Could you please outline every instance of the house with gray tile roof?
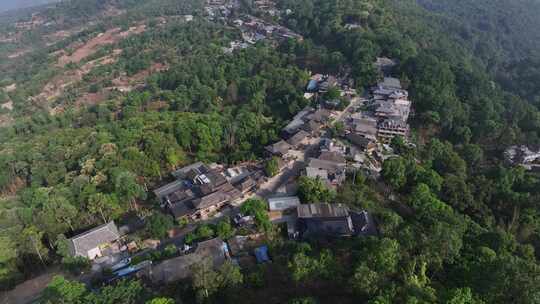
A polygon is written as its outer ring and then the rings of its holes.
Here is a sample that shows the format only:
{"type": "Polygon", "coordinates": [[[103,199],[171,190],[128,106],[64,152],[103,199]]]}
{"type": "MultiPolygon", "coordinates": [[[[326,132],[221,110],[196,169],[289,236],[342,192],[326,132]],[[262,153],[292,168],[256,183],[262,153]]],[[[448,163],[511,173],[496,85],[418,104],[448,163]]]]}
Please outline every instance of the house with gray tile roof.
{"type": "Polygon", "coordinates": [[[85,257],[92,260],[103,256],[103,249],[120,239],[120,234],[117,227],[113,221],[109,222],[109,223],[99,226],[69,239],[68,242],[69,249],[72,256],[78,256],[85,257]]]}

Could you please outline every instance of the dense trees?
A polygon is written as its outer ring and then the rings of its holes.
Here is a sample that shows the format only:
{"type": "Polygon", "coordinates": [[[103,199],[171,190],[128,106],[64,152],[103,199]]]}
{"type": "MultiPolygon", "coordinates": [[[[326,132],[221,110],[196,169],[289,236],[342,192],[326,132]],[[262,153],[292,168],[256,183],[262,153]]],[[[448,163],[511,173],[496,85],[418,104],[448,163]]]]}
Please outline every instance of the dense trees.
{"type": "MultiPolygon", "coordinates": [[[[234,163],[259,157],[265,145],[275,141],[284,122],[308,103],[301,95],[310,71],[335,74],[349,72],[359,90],[376,82],[381,75],[372,64],[377,56],[389,56],[400,61],[394,72],[409,91],[415,110],[411,146],[399,138],[391,143],[398,156],[383,161],[382,183],[366,180],[359,171],[334,193],[320,179],[299,179],[299,195],[303,203],[340,202],[354,209],[368,209],[377,218],[379,238],[334,240],[292,245],[285,241],[275,240],[270,275],[262,271],[249,275],[244,293],[272,294],[272,278],[280,277],[276,286],[298,286],[287,295],[296,303],[315,303],[321,289],[340,299],[377,303],[532,303],[538,297],[540,212],[537,205],[540,182],[537,175],[504,165],[501,152],[510,144],[540,144],[540,114],[534,106],[502,90],[492,79],[532,102],[539,101],[535,79],[537,60],[532,54],[537,41],[508,33],[537,33],[536,20],[507,17],[523,2],[419,1],[423,5],[453,18],[430,14],[410,1],[278,0],[278,7],[291,10],[280,21],[305,36],[304,42],[289,40],[274,48],[264,43],[226,55],[220,50],[239,34],[233,30],[199,19],[187,24],[169,20],[165,26],[149,26],[146,32],[99,51],[102,56],[119,47],[124,53],[109,67],[98,67],[83,78],[84,92],[105,89],[116,73],[136,74],[157,62],[169,68],[149,77],[141,89],[113,96],[100,104],[52,115],[45,106],[28,99],[63,69],[50,65],[48,53],[65,48],[70,42],[87,40],[108,26],[101,23],[51,47],[14,60],[1,60],[3,86],[15,81],[18,89],[0,98],[14,101],[16,123],[0,130],[0,283],[6,287],[61,256],[64,263],[77,262],[66,259],[65,238],[118,217],[128,211],[151,207],[147,191],[161,182],[170,170],[196,160],[234,163]],[[508,64],[508,54],[516,54],[519,64],[508,64]],[[474,18],[484,10],[488,18],[474,18]],[[499,5],[510,10],[493,10],[499,5]]],[[[139,283],[124,281],[96,292],[57,277],[43,295],[45,302],[84,303],[132,303],[150,300],[139,283]]],[[[228,263],[216,271],[206,264],[196,267],[193,287],[201,300],[221,300],[243,282],[243,273],[228,263]]],[[[130,18],[198,13],[200,2],[154,1],[115,1],[130,8],[125,16],[110,22],[126,27],[130,18]]],[[[75,11],[73,20],[87,20],[108,1],[67,1],[47,13],[60,17],[62,11],[75,11]]],[[[185,239],[189,242],[215,237],[228,238],[235,232],[228,220],[212,225],[202,225],[185,239]]],[[[242,207],[242,213],[253,216],[260,231],[272,230],[264,203],[259,200],[248,200],[242,207]]],[[[148,218],[148,231],[162,238],[173,223],[169,216],[153,215],[148,218]]],[[[74,102],[76,94],[69,91],[56,102],[64,106],[74,102]]],[[[275,175],[278,163],[272,158],[266,165],[267,176],[275,175]]],[[[330,131],[336,134],[346,131],[338,125],[330,131]]],[[[154,299],[151,303],[170,303],[168,299],[154,299]]],[[[325,98],[338,98],[333,88],[325,98]]],[[[25,38],[39,37],[48,35],[36,32],[25,38]]],[[[12,51],[2,45],[0,51],[12,51]]]]}
{"type": "Polygon", "coordinates": [[[308,204],[319,203],[331,203],[335,196],[335,192],[330,189],[320,178],[315,179],[306,177],[307,176],[301,176],[298,183],[298,194],[300,199],[302,203],[308,204]]]}
{"type": "Polygon", "coordinates": [[[169,230],[174,226],[174,222],[173,218],[169,215],[161,214],[162,213],[157,213],[152,215],[147,219],[146,223],[148,232],[150,233],[153,238],[162,239],[166,237],[169,230]]]}
{"type": "Polygon", "coordinates": [[[216,272],[212,267],[212,261],[204,261],[193,267],[193,287],[196,291],[198,301],[203,302],[219,291],[228,288],[233,288],[239,285],[243,282],[243,276],[238,266],[234,265],[230,262],[225,262],[216,272]]]}
{"type": "Polygon", "coordinates": [[[249,216],[253,216],[256,224],[259,230],[266,232],[270,231],[272,227],[267,211],[267,208],[265,202],[259,199],[249,199],[244,202],[240,209],[243,214],[249,216]]]}
{"type": "MultiPolygon", "coordinates": [[[[148,80],[155,88],[129,94],[118,103],[113,101],[83,110],[79,113],[70,112],[54,117],[42,112],[35,115],[36,120],[26,120],[2,133],[3,149],[0,153],[0,190],[19,194],[20,200],[15,199],[0,221],[15,228],[1,234],[10,239],[8,251],[24,249],[41,264],[38,254],[53,253],[55,240],[59,234],[71,235],[101,223],[117,219],[127,211],[141,209],[141,202],[149,197],[145,193],[171,169],[195,160],[232,162],[253,158],[261,154],[263,146],[275,140],[279,129],[284,121],[306,104],[301,94],[307,75],[304,71],[291,65],[286,57],[270,47],[263,45],[229,56],[216,54],[214,46],[203,43],[217,28],[205,23],[201,28],[176,25],[164,31],[132,39],[128,47],[135,48],[150,41],[181,46],[182,60],[176,60],[173,68],[148,80]],[[37,227],[38,235],[33,236],[40,250],[18,244],[30,244],[17,233],[32,223],[37,227]],[[172,110],[159,112],[144,107],[151,101],[158,98],[164,100],[172,110]],[[217,97],[228,93],[230,98],[221,100],[217,97]],[[189,100],[188,108],[181,108],[181,104],[189,100]],[[174,71],[191,71],[189,76],[174,71]],[[191,46],[197,46],[198,50],[190,50],[191,46]]],[[[23,273],[27,267],[15,261],[26,255],[18,255],[15,260],[1,265],[7,267],[6,279],[20,277],[14,266],[19,265],[23,273]]],[[[33,266],[27,262],[29,273],[33,266]]]]}
{"type": "Polygon", "coordinates": [[[277,157],[273,157],[266,161],[264,169],[266,174],[268,177],[272,177],[276,175],[279,171],[279,160],[277,157]]]}
{"type": "Polygon", "coordinates": [[[117,303],[135,304],[140,302],[140,298],[144,292],[143,286],[137,281],[120,281],[115,285],[107,286],[95,292],[88,290],[84,284],[77,282],[67,280],[63,277],[59,276],[55,276],[51,282],[43,292],[43,299],[44,303],[58,303],[73,304],[96,303],[108,304],[117,303]]]}

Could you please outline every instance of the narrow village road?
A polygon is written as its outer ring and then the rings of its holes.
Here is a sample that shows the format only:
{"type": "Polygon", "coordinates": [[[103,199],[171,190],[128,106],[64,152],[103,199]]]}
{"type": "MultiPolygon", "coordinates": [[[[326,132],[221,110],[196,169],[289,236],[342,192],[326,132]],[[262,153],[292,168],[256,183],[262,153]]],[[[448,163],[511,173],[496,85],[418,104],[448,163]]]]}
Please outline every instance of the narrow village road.
{"type": "Polygon", "coordinates": [[[266,183],[262,184],[257,192],[256,191],[256,196],[260,197],[264,199],[269,197],[279,189],[293,178],[300,176],[302,171],[305,167],[306,161],[309,157],[313,156],[314,151],[316,151],[320,144],[320,139],[321,138],[317,137],[312,139],[310,143],[304,150],[301,158],[294,161],[293,164],[284,169],[281,173],[269,179],[266,183]]]}
{"type": "Polygon", "coordinates": [[[365,99],[358,97],[356,97],[352,99],[350,103],[344,110],[339,113],[335,119],[335,122],[338,122],[343,120],[347,117],[350,116],[346,114],[350,114],[350,109],[364,102],[366,100],[365,99]]]}

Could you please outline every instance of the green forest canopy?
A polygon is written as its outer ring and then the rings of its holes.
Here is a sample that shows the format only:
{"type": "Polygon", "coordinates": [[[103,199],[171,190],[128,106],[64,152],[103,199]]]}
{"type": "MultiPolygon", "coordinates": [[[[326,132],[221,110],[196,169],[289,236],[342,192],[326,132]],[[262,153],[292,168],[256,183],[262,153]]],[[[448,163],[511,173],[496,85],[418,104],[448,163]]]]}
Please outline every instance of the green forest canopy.
{"type": "MultiPolygon", "coordinates": [[[[18,91],[11,97],[16,104],[17,123],[0,131],[0,190],[11,194],[0,201],[0,279],[5,287],[33,274],[36,265],[58,262],[55,240],[111,218],[115,219],[131,208],[130,201],[150,201],[143,188],[158,183],[169,170],[195,160],[232,162],[260,157],[263,146],[276,140],[283,123],[308,103],[301,97],[310,70],[338,71],[349,67],[359,89],[374,83],[378,76],[372,64],[377,56],[397,58],[400,63],[395,72],[407,86],[415,108],[413,139],[418,147],[413,149],[392,143],[401,156],[383,164],[383,181],[403,205],[400,209],[380,197],[380,189],[364,178],[349,179],[335,194],[313,181],[303,180],[304,189],[316,189],[322,200],[335,197],[340,202],[372,211],[380,222],[381,238],[342,240],[324,248],[317,243],[272,243],[272,251],[279,262],[247,274],[243,291],[225,288],[212,299],[222,303],[253,300],[276,287],[275,272],[292,287],[291,294],[271,293],[288,299],[308,296],[374,303],[532,303],[540,296],[540,210],[537,205],[540,182],[538,175],[507,166],[502,160],[503,149],[513,144],[540,144],[540,114],[529,94],[514,90],[521,84],[519,78],[500,79],[497,72],[504,71],[513,51],[525,57],[539,50],[532,44],[511,43],[514,51],[501,42],[518,38],[511,33],[534,29],[506,23],[507,35],[497,35],[501,22],[493,11],[506,5],[525,10],[523,2],[498,1],[497,5],[478,6],[467,0],[462,7],[445,1],[420,3],[438,14],[433,14],[412,1],[355,0],[279,0],[279,8],[292,10],[281,22],[306,37],[305,42],[287,41],[275,48],[263,43],[227,56],[220,49],[239,33],[202,20],[153,29],[120,44],[128,55],[147,48],[149,57],[128,56],[114,68],[126,70],[147,60],[167,62],[170,70],[150,76],[144,90],[118,96],[98,105],[53,116],[27,102],[28,92],[18,91]],[[466,23],[474,18],[450,18],[468,8],[467,16],[494,16],[485,20],[487,25],[466,23]],[[148,105],[159,99],[167,105],[156,110],[148,105]],[[169,50],[165,57],[157,58],[158,50],[169,50]],[[347,23],[356,23],[361,27],[347,30],[347,23]],[[321,290],[331,290],[330,295],[321,294],[321,290]],[[461,26],[470,30],[460,34],[461,26]]],[[[28,69],[21,81],[34,83],[36,75],[31,68],[32,61],[48,67],[45,57],[29,57],[21,69],[28,69]]],[[[133,17],[149,7],[133,4],[133,17]]],[[[527,14],[519,22],[534,24],[527,14]]]]}

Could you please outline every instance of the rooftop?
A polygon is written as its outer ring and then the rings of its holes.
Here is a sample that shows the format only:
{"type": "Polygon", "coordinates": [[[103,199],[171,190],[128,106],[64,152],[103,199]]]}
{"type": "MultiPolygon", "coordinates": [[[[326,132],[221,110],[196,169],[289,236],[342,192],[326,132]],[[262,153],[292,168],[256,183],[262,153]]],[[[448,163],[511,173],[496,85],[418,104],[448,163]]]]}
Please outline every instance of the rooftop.
{"type": "Polygon", "coordinates": [[[315,121],[315,122],[324,123],[328,122],[331,116],[331,112],[329,110],[325,109],[320,109],[311,114],[306,117],[307,119],[315,121]]]}
{"type": "Polygon", "coordinates": [[[321,160],[338,164],[345,164],[346,162],[346,160],[343,155],[337,152],[323,151],[320,155],[318,159],[321,160]]]}
{"type": "Polygon", "coordinates": [[[70,253],[75,256],[86,256],[89,250],[96,248],[100,245],[112,242],[117,240],[121,237],[117,227],[113,221],[108,223],[94,228],[71,238],[69,240],[70,253]]]}
{"type": "Polygon", "coordinates": [[[314,158],[309,158],[308,168],[316,168],[324,170],[328,170],[329,172],[333,172],[340,171],[345,168],[345,163],[343,163],[332,161],[314,158]]]}
{"type": "Polygon", "coordinates": [[[206,172],[210,169],[202,162],[198,162],[184,167],[173,172],[172,173],[173,176],[180,179],[193,179],[192,175],[195,174],[201,174],[206,172]]]}
{"type": "Polygon", "coordinates": [[[280,140],[280,141],[271,145],[266,147],[266,150],[273,154],[279,154],[283,155],[285,154],[292,148],[290,144],[289,144],[283,140],[280,140]]]}
{"type": "Polygon", "coordinates": [[[296,114],[292,120],[284,129],[287,132],[292,133],[297,130],[303,125],[305,121],[304,122],[305,117],[314,111],[314,109],[310,107],[305,107],[305,108],[296,114]]]}
{"type": "Polygon", "coordinates": [[[347,217],[349,214],[348,208],[341,204],[307,204],[305,205],[299,205],[297,209],[298,218],[330,218],[347,217]]]}
{"type": "Polygon", "coordinates": [[[306,138],[310,135],[309,133],[303,130],[300,130],[293,136],[288,140],[288,143],[293,146],[297,146],[298,145],[306,138]]]}
{"type": "Polygon", "coordinates": [[[328,172],[327,170],[318,168],[311,167],[307,167],[306,170],[306,176],[310,178],[320,178],[324,180],[328,180],[329,179],[328,172]]]}
{"type": "Polygon", "coordinates": [[[402,88],[400,80],[397,78],[389,77],[385,77],[383,81],[384,82],[379,83],[379,86],[386,88],[395,89],[400,89],[402,88]]]}
{"type": "Polygon", "coordinates": [[[346,136],[346,137],[350,142],[359,147],[362,149],[366,149],[373,141],[370,139],[358,134],[351,133],[346,136]]]}
{"type": "Polygon", "coordinates": [[[177,191],[181,190],[185,188],[184,181],[180,180],[178,180],[173,182],[154,190],[154,193],[159,200],[163,199],[164,197],[173,193],[177,191]]]}
{"type": "Polygon", "coordinates": [[[317,122],[314,120],[310,120],[301,126],[302,130],[303,130],[310,133],[312,132],[316,132],[320,130],[322,126],[322,124],[317,122]]]}
{"type": "Polygon", "coordinates": [[[151,279],[155,282],[164,282],[168,283],[187,278],[191,276],[192,272],[192,267],[196,264],[203,262],[206,259],[210,259],[214,267],[218,267],[224,263],[228,254],[227,246],[220,238],[216,238],[210,240],[198,243],[195,252],[171,259],[165,261],[152,267],[150,274],[151,279]]]}
{"type": "Polygon", "coordinates": [[[296,196],[287,196],[285,197],[279,197],[269,198],[268,200],[269,210],[272,211],[283,211],[289,209],[294,208],[300,205],[300,201],[298,197],[296,196]]]}

